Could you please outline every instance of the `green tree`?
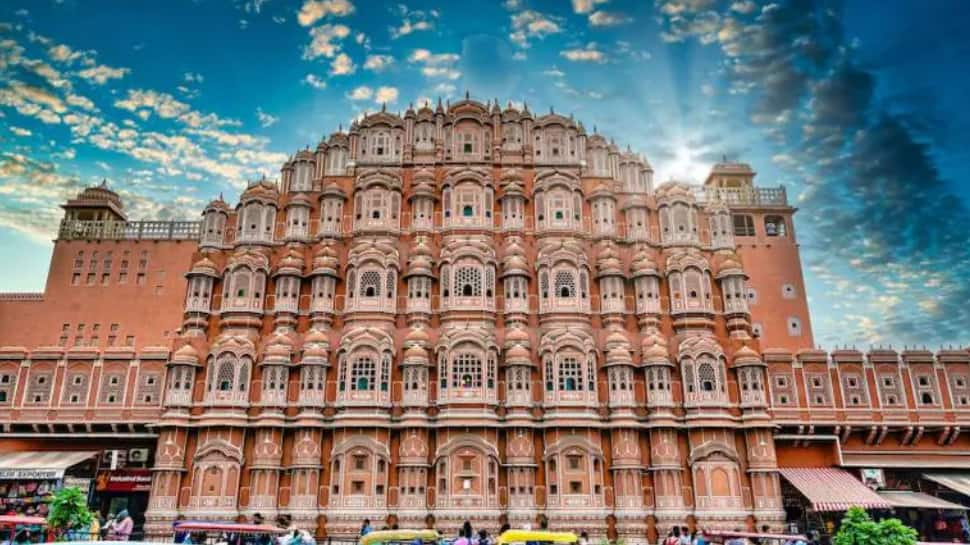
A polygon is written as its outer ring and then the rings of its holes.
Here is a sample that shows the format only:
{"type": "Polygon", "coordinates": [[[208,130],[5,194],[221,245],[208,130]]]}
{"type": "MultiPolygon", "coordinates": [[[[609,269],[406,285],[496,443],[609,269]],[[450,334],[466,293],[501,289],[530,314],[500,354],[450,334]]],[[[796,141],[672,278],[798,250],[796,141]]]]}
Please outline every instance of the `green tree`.
{"type": "Polygon", "coordinates": [[[51,501],[47,521],[49,528],[59,531],[82,528],[88,526],[91,522],[93,517],[87,506],[87,497],[78,487],[65,487],[55,492],[51,501]]]}
{"type": "Polygon", "coordinates": [[[904,524],[897,518],[884,519],[878,522],[872,520],[866,511],[859,507],[852,507],[846,513],[839,530],[833,539],[834,545],[917,545],[917,532],[904,524]]]}

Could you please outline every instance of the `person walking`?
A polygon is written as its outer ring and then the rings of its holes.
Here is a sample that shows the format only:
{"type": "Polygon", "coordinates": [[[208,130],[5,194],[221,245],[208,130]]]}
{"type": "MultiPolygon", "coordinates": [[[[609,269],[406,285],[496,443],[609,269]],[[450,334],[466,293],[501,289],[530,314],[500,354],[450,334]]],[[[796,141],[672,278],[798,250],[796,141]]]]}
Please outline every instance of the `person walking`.
{"type": "Polygon", "coordinates": [[[666,539],[663,541],[662,545],[680,545],[680,530],[678,526],[674,526],[669,533],[666,539]]]}
{"type": "Polygon", "coordinates": [[[364,519],[361,527],[360,534],[361,537],[365,536],[370,533],[373,529],[371,525],[370,519],[364,519]]]}
{"type": "Polygon", "coordinates": [[[111,524],[108,536],[108,540],[119,541],[128,541],[132,532],[134,523],[127,510],[123,508],[117,515],[113,524],[111,524]]]}

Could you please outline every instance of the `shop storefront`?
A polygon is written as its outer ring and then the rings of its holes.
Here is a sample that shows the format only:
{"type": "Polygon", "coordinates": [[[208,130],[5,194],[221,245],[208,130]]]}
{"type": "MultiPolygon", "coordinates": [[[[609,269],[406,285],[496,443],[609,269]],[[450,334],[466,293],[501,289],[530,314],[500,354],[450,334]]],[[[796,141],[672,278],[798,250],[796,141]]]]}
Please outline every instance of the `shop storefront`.
{"type": "Polygon", "coordinates": [[[99,453],[95,451],[20,451],[0,454],[0,508],[3,514],[11,514],[33,516],[46,516],[52,493],[65,486],[77,486],[87,493],[90,489],[92,481],[96,475],[97,457],[99,453]]]}
{"type": "Polygon", "coordinates": [[[783,478],[782,488],[783,500],[789,532],[817,536],[821,543],[830,542],[844,513],[849,507],[858,506],[877,512],[889,512],[893,506],[852,474],[842,469],[830,467],[813,467],[811,468],[783,468],[779,470],[783,478]]]}

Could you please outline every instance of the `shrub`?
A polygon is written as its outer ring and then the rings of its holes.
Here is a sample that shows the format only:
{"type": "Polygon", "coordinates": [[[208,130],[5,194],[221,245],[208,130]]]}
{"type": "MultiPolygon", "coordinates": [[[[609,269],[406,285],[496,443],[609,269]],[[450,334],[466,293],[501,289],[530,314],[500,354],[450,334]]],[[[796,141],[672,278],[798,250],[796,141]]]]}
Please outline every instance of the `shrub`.
{"type": "Polygon", "coordinates": [[[859,507],[852,507],[846,513],[839,530],[833,538],[834,545],[917,545],[917,531],[903,524],[899,519],[893,518],[885,519],[878,522],[872,520],[866,511],[859,507]]]}

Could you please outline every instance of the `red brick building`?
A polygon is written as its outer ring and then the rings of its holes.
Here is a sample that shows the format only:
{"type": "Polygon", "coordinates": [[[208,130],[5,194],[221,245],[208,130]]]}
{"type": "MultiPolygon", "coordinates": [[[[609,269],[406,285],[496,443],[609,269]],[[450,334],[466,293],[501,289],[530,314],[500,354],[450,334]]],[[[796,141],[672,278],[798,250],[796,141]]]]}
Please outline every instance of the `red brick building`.
{"type": "Polygon", "coordinates": [[[191,519],[234,519],[240,516],[289,514],[301,525],[332,535],[355,535],[362,519],[453,530],[467,519],[487,528],[538,522],[641,543],[676,526],[776,528],[801,517],[799,499],[821,512],[841,501],[903,507],[868,490],[855,476],[858,470],[898,491],[934,491],[932,482],[959,496],[956,470],[970,465],[963,421],[970,406],[970,351],[815,351],[791,207],[783,187],[757,187],[749,165],[718,163],[701,187],[669,182],[655,186],[650,163],[568,118],[465,100],[442,107],[370,115],[283,164],[279,183],[262,180],[247,187],[236,204],[213,200],[198,222],[128,222],[117,196],[105,187],[90,188],[66,205],[45,294],[5,295],[0,302],[0,452],[86,448],[79,439],[153,443],[154,468],[147,529],[164,533],[178,514],[191,519]]]}

